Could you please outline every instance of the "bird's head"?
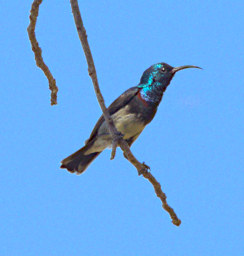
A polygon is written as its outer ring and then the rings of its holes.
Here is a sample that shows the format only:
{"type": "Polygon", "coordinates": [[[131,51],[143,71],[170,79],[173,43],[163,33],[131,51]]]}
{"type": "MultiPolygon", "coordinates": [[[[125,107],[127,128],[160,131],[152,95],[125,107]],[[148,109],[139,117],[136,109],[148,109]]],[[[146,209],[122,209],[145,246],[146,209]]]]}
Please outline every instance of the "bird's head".
{"type": "Polygon", "coordinates": [[[175,73],[181,70],[189,68],[201,68],[197,66],[188,65],[177,67],[173,67],[165,63],[159,63],[153,65],[146,70],[144,72],[141,78],[139,86],[140,87],[163,86],[165,88],[168,86],[175,73]]]}

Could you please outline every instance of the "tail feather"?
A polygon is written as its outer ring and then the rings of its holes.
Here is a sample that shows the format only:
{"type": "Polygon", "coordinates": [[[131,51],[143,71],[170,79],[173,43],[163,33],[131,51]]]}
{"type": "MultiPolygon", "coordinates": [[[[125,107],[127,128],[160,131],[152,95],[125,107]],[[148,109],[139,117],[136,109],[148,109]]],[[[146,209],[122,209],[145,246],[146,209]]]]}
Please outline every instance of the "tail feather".
{"type": "Polygon", "coordinates": [[[88,148],[87,144],[86,146],[85,146],[76,152],[61,161],[61,164],[60,168],[66,168],[69,172],[74,173],[80,174],[86,170],[89,165],[101,152],[96,152],[86,155],[85,154],[85,153],[88,148]]]}

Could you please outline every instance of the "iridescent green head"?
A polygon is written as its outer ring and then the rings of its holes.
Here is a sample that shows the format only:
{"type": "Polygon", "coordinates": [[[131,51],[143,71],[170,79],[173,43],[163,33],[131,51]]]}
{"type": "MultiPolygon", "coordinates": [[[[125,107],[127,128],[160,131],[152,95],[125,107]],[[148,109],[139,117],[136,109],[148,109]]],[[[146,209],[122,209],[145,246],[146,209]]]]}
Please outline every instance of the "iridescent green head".
{"type": "Polygon", "coordinates": [[[189,65],[182,66],[178,67],[173,67],[165,63],[160,63],[152,65],[149,69],[145,70],[141,78],[140,83],[137,87],[142,88],[140,94],[143,99],[148,102],[153,102],[154,104],[158,104],[161,100],[163,93],[166,89],[169,84],[175,73],[181,70],[189,68],[200,68],[200,67],[189,65]]]}
{"type": "Polygon", "coordinates": [[[139,87],[145,87],[150,86],[156,83],[157,84],[162,86],[166,86],[168,85],[175,74],[177,72],[184,69],[191,68],[200,68],[200,67],[189,65],[182,66],[178,67],[175,67],[175,68],[165,63],[159,63],[153,65],[149,68],[146,70],[144,72],[141,78],[139,87]]]}

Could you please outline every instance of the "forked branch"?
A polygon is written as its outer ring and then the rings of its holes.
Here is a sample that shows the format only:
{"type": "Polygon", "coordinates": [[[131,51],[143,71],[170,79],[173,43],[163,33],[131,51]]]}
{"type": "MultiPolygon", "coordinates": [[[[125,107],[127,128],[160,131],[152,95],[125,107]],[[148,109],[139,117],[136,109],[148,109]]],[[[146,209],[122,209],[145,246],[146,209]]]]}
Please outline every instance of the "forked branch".
{"type": "MultiPolygon", "coordinates": [[[[112,119],[105,105],[104,100],[99,87],[94,63],[90,48],[87,39],[86,31],[83,24],[77,0],[70,0],[71,5],[74,18],[79,37],[85,54],[88,66],[88,71],[93,83],[97,98],[103,113],[106,122],[107,122],[112,138],[113,149],[111,155],[112,160],[115,156],[116,150],[116,146],[119,145],[127,159],[129,161],[134,165],[137,170],[139,175],[142,174],[144,178],[148,179],[153,186],[156,194],[162,201],[162,206],[169,214],[171,218],[174,225],[178,226],[182,223],[178,218],[173,209],[168,205],[165,194],[162,190],[160,184],[155,178],[149,171],[149,167],[143,163],[141,163],[135,158],[130,149],[126,141],[122,137],[115,127],[112,119]]],[[[28,30],[29,38],[31,42],[33,53],[34,51],[37,66],[41,68],[45,74],[49,82],[49,87],[51,91],[51,105],[57,104],[57,95],[58,89],[56,85],[56,82],[51,73],[49,69],[44,62],[42,56],[41,49],[38,44],[35,34],[35,30],[37,18],[38,17],[39,7],[43,0],[34,0],[32,5],[30,17],[30,23],[27,30],[28,30]]]]}

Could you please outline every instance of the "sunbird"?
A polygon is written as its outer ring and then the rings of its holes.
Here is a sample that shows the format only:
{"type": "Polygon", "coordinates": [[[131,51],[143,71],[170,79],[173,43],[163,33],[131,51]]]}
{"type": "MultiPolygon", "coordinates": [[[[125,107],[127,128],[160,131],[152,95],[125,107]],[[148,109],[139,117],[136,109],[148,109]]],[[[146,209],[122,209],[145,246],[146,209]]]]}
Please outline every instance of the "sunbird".
{"type": "MultiPolygon", "coordinates": [[[[138,85],[127,90],[116,99],[108,108],[109,113],[117,130],[122,134],[124,140],[126,140],[129,146],[137,139],[147,124],[151,122],[155,115],[160,102],[165,91],[174,76],[178,71],[189,68],[201,68],[197,66],[187,65],[177,67],[173,67],[165,63],[157,63],[145,70],[138,85]]],[[[80,149],[76,152],[61,161],[61,168],[65,168],[72,173],[80,174],[85,171],[90,163],[107,147],[111,147],[112,139],[103,115],[98,120],[89,138],[85,143],[85,146],[80,149]]]]}

